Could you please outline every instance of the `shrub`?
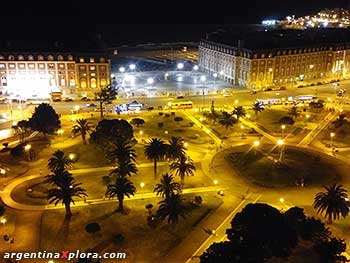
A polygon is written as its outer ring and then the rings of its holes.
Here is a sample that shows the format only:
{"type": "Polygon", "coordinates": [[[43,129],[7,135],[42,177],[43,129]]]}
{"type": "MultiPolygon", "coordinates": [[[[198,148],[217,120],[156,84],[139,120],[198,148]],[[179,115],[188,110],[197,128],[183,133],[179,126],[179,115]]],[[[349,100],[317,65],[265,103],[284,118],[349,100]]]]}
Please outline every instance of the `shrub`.
{"type": "Polygon", "coordinates": [[[163,128],[164,127],[164,123],[163,122],[159,122],[158,125],[159,128],[163,128]]]}
{"type": "Polygon", "coordinates": [[[160,115],[158,116],[163,116],[164,113],[162,112],[157,113],[160,115]]]}
{"type": "Polygon", "coordinates": [[[24,145],[22,144],[20,144],[18,145],[13,148],[12,148],[10,152],[11,156],[15,157],[19,157],[23,155],[24,153],[24,145]]]}
{"type": "Polygon", "coordinates": [[[179,122],[183,121],[183,118],[181,117],[175,117],[174,120],[175,122],[179,122]]]}
{"type": "Polygon", "coordinates": [[[94,223],[87,224],[85,227],[85,230],[87,233],[94,234],[100,231],[101,229],[100,225],[98,223],[94,222],[94,223]]]}
{"type": "Polygon", "coordinates": [[[171,112],[171,115],[174,116],[175,114],[175,112],[171,112]]]}
{"type": "Polygon", "coordinates": [[[280,124],[284,124],[293,125],[294,123],[294,121],[292,117],[286,116],[284,117],[282,117],[279,121],[280,124]]]}
{"type": "Polygon", "coordinates": [[[136,125],[138,128],[141,124],[142,126],[145,122],[143,119],[139,118],[133,118],[130,123],[133,125],[136,125]]]}
{"type": "Polygon", "coordinates": [[[170,117],[170,114],[167,113],[163,116],[167,117],[170,117]]]}
{"type": "Polygon", "coordinates": [[[2,216],[5,212],[5,207],[2,205],[0,205],[0,216],[2,216]]]}
{"type": "Polygon", "coordinates": [[[7,142],[6,142],[2,144],[5,148],[8,148],[9,143],[7,142]]]}
{"type": "Polygon", "coordinates": [[[202,204],[203,200],[201,196],[195,196],[194,202],[196,202],[194,203],[198,205],[202,204]]]}

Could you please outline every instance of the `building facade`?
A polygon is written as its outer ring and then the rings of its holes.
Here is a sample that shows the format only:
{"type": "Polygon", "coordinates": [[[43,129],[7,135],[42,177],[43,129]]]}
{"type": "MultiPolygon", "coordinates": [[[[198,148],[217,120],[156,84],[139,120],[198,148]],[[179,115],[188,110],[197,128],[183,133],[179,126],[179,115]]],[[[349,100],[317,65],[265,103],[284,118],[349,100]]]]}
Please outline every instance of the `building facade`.
{"type": "Polygon", "coordinates": [[[37,98],[50,98],[52,93],[59,94],[63,97],[73,98],[86,97],[92,97],[100,88],[110,84],[110,63],[107,56],[92,54],[34,53],[25,54],[21,53],[0,53],[0,91],[3,95],[12,96],[18,96],[26,99],[37,98]]]}
{"type": "Polygon", "coordinates": [[[344,79],[350,77],[350,43],[332,44],[317,44],[293,47],[265,48],[247,48],[241,47],[240,41],[235,45],[229,45],[221,43],[217,41],[201,40],[199,47],[199,64],[201,69],[210,73],[216,73],[223,79],[234,85],[245,87],[254,90],[261,90],[269,88],[277,88],[283,86],[287,86],[292,87],[344,79]]]}

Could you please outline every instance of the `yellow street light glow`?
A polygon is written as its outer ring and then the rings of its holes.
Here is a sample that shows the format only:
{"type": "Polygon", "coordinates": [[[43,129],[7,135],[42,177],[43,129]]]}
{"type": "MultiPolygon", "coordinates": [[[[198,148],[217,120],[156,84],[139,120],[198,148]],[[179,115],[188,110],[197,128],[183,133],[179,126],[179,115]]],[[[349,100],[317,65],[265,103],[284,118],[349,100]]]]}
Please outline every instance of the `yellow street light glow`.
{"type": "Polygon", "coordinates": [[[284,129],[286,128],[286,125],[281,125],[281,128],[284,129]]]}
{"type": "Polygon", "coordinates": [[[282,197],[278,200],[282,203],[286,202],[284,201],[286,200],[282,197]]]}
{"type": "Polygon", "coordinates": [[[59,129],[57,132],[58,135],[59,133],[61,136],[64,132],[64,130],[63,129],[59,129]]]}
{"type": "Polygon", "coordinates": [[[139,134],[142,135],[143,133],[142,129],[140,132],[139,130],[139,134]]]}
{"type": "Polygon", "coordinates": [[[31,148],[31,146],[32,145],[28,144],[24,147],[25,151],[29,151],[31,148]]]}
{"type": "Polygon", "coordinates": [[[213,182],[216,186],[218,184],[218,180],[214,180],[213,182]]]}
{"type": "Polygon", "coordinates": [[[6,170],[1,168],[0,170],[0,174],[5,175],[6,174],[6,170]]]}
{"type": "Polygon", "coordinates": [[[201,121],[203,121],[203,118],[201,117],[198,119],[201,121]]]}
{"type": "Polygon", "coordinates": [[[239,101],[237,99],[233,102],[236,104],[238,104],[239,101]]]}
{"type": "Polygon", "coordinates": [[[244,125],[241,125],[240,128],[243,129],[244,129],[244,125]]]}
{"type": "Polygon", "coordinates": [[[69,159],[73,160],[75,158],[75,154],[71,153],[68,155],[69,159]]]}
{"type": "Polygon", "coordinates": [[[335,135],[334,131],[333,133],[332,131],[330,134],[331,137],[334,137],[335,135]]]}
{"type": "Polygon", "coordinates": [[[54,263],[54,261],[53,260],[49,260],[48,263],[54,263]]]}
{"type": "Polygon", "coordinates": [[[331,98],[328,97],[327,100],[330,101],[331,101],[331,98]]]}
{"type": "Polygon", "coordinates": [[[256,148],[257,147],[260,145],[260,141],[254,141],[253,144],[256,148]]]}
{"type": "Polygon", "coordinates": [[[145,183],[143,182],[142,183],[141,181],[140,186],[142,189],[145,185],[145,183]]]}
{"type": "Polygon", "coordinates": [[[281,139],[280,138],[277,142],[278,145],[283,145],[284,143],[285,142],[281,139]]]}
{"type": "Polygon", "coordinates": [[[3,224],[5,224],[7,222],[6,218],[2,218],[0,222],[3,224]]]}
{"type": "Polygon", "coordinates": [[[343,111],[343,109],[338,110],[340,111],[341,114],[343,111]]]}
{"type": "Polygon", "coordinates": [[[184,144],[184,147],[188,147],[188,143],[186,141],[184,144]]]}
{"type": "Polygon", "coordinates": [[[17,126],[18,124],[18,122],[17,121],[13,121],[12,124],[12,126],[17,126]]]}
{"type": "Polygon", "coordinates": [[[164,133],[167,134],[168,134],[168,133],[167,129],[164,133]]]}
{"type": "Polygon", "coordinates": [[[247,113],[246,116],[249,120],[250,116],[249,113],[248,115],[247,113]]]}
{"type": "Polygon", "coordinates": [[[79,105],[75,105],[74,108],[75,111],[79,111],[80,107],[79,105]]]}
{"type": "Polygon", "coordinates": [[[306,116],[307,119],[311,117],[310,116],[308,113],[306,116]]]}
{"type": "Polygon", "coordinates": [[[206,133],[209,134],[210,134],[210,130],[207,130],[206,133]]]}

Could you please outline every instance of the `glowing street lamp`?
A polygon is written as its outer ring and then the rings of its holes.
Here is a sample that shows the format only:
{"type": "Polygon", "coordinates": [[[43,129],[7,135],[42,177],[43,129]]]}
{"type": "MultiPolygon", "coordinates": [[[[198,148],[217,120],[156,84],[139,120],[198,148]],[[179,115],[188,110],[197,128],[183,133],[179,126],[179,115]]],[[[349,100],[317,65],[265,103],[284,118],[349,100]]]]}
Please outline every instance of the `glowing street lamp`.
{"type": "Polygon", "coordinates": [[[184,68],[184,64],[182,63],[178,63],[177,65],[177,69],[179,69],[180,70],[184,68]]]}
{"type": "Polygon", "coordinates": [[[257,140],[253,142],[253,146],[255,150],[255,156],[257,152],[256,148],[257,149],[260,145],[260,141],[257,140]]]}
{"type": "Polygon", "coordinates": [[[218,180],[215,179],[213,182],[215,186],[216,185],[218,184],[218,180]]]}
{"type": "Polygon", "coordinates": [[[79,105],[75,105],[74,108],[74,109],[77,113],[80,109],[80,106],[79,105]]]}
{"type": "Polygon", "coordinates": [[[203,75],[200,77],[200,81],[205,82],[206,81],[206,77],[207,76],[203,75]]]}
{"type": "Polygon", "coordinates": [[[5,217],[3,217],[0,221],[3,225],[4,231],[4,235],[7,235],[6,230],[6,225],[5,225],[7,221],[5,217]]]}
{"type": "Polygon", "coordinates": [[[68,156],[70,160],[74,160],[75,158],[75,154],[74,153],[70,153],[68,156]]]}
{"type": "Polygon", "coordinates": [[[199,68],[198,65],[195,65],[193,68],[194,71],[198,71],[199,68]]]}
{"type": "Polygon", "coordinates": [[[31,145],[29,144],[27,144],[24,148],[27,153],[31,148],[31,145]]]}
{"type": "Polygon", "coordinates": [[[138,134],[143,135],[143,131],[142,130],[138,132],[140,133],[138,134]]]}
{"type": "Polygon", "coordinates": [[[282,197],[279,199],[280,203],[284,203],[285,201],[286,200],[282,197]]]}
{"type": "Polygon", "coordinates": [[[284,140],[280,139],[277,141],[277,143],[279,147],[279,162],[281,163],[283,161],[284,157],[284,140]]]}
{"type": "Polygon", "coordinates": [[[135,64],[130,64],[129,67],[130,70],[135,70],[136,67],[135,64]]]}
{"type": "Polygon", "coordinates": [[[188,148],[186,147],[188,147],[188,143],[186,141],[184,144],[184,147],[188,148]]]}
{"type": "Polygon", "coordinates": [[[140,185],[141,188],[143,189],[145,185],[145,183],[143,182],[141,182],[140,185]]]}
{"type": "Polygon", "coordinates": [[[63,129],[59,129],[57,132],[58,135],[63,135],[64,131],[63,129]]]}
{"type": "Polygon", "coordinates": [[[6,174],[6,170],[2,168],[0,169],[0,173],[4,178],[6,174]]]}
{"type": "Polygon", "coordinates": [[[147,83],[150,85],[154,83],[154,79],[150,77],[150,78],[147,79],[147,83]]]}
{"type": "Polygon", "coordinates": [[[286,127],[286,125],[281,125],[282,134],[282,138],[284,135],[284,131],[286,127]]]}
{"type": "Polygon", "coordinates": [[[224,75],[224,72],[222,70],[218,73],[222,76],[224,75]]]}
{"type": "Polygon", "coordinates": [[[119,70],[119,72],[123,73],[124,71],[125,73],[125,67],[120,67],[119,70]]]}

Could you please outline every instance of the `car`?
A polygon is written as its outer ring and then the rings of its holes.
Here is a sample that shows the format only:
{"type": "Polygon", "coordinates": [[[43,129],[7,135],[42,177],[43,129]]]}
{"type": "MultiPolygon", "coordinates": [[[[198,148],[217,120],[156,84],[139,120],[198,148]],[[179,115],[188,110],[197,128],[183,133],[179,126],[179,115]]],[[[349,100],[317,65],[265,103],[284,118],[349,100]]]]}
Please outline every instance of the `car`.
{"type": "Polygon", "coordinates": [[[185,97],[183,96],[177,96],[176,99],[183,99],[185,97]]]}
{"type": "Polygon", "coordinates": [[[64,98],[63,101],[66,102],[70,102],[74,100],[71,98],[64,98]]]}
{"type": "Polygon", "coordinates": [[[63,101],[59,98],[56,98],[51,100],[54,102],[59,102],[63,101]]]}
{"type": "Polygon", "coordinates": [[[335,86],[339,86],[341,85],[337,82],[332,84],[335,86]]]}
{"type": "Polygon", "coordinates": [[[272,88],[266,88],[268,89],[264,89],[264,91],[272,91],[272,88]]]}
{"type": "Polygon", "coordinates": [[[257,91],[253,91],[255,90],[252,91],[248,94],[251,94],[252,95],[257,93],[257,91]]]}
{"type": "Polygon", "coordinates": [[[278,89],[281,91],[282,90],[286,90],[286,87],[284,86],[282,86],[278,89]]]}
{"type": "Polygon", "coordinates": [[[90,108],[94,108],[98,106],[97,105],[93,103],[90,103],[86,104],[86,107],[90,108]]]}
{"type": "Polygon", "coordinates": [[[83,97],[82,96],[81,101],[91,101],[91,99],[87,97],[83,97]]]}

